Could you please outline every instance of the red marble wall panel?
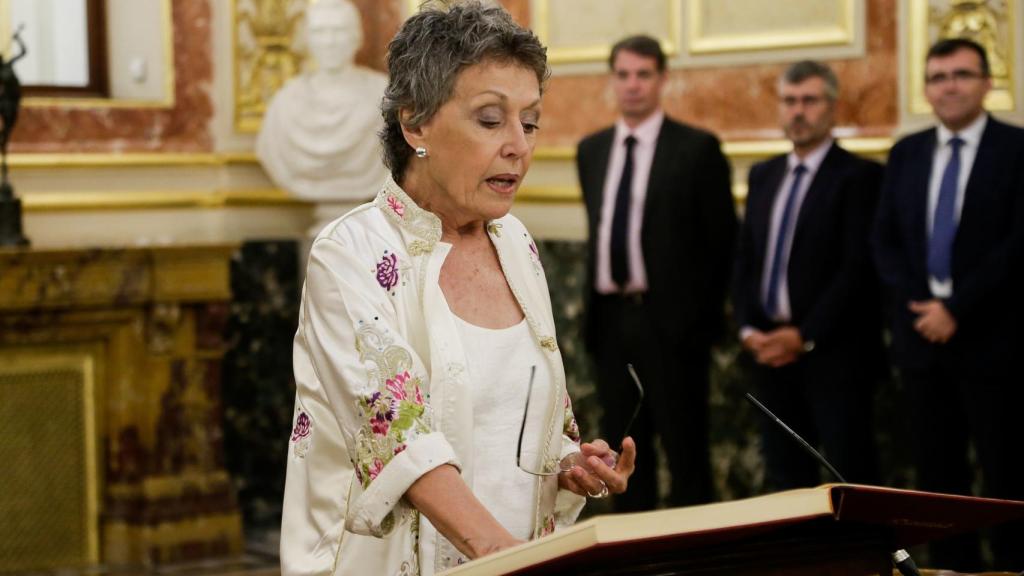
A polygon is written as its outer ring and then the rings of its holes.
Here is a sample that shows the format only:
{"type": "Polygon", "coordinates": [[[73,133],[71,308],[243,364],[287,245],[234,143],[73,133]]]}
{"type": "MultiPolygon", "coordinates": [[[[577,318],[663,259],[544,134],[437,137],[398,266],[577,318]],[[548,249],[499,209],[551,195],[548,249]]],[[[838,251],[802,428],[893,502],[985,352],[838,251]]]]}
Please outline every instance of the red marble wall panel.
{"type": "Polygon", "coordinates": [[[124,108],[23,107],[11,140],[11,152],[202,152],[212,151],[213,141],[208,126],[214,112],[210,90],[213,75],[211,36],[211,0],[172,0],[175,89],[175,104],[171,109],[124,108]]]}
{"type": "MultiPolygon", "coordinates": [[[[785,66],[779,65],[724,66],[671,71],[664,99],[665,108],[669,114],[686,122],[712,130],[725,140],[745,140],[783,137],[777,123],[775,100],[775,81],[785,66]]],[[[838,108],[838,125],[851,128],[860,136],[882,136],[891,134],[898,120],[897,104],[898,76],[896,41],[896,0],[867,0],[866,56],[858,59],[830,61],[840,79],[841,93],[838,108]]],[[[538,146],[573,146],[582,136],[613,123],[616,117],[614,100],[604,75],[560,76],[552,78],[545,93],[542,126],[538,146]]]]}
{"type": "Polygon", "coordinates": [[[364,38],[363,46],[356,56],[357,63],[380,71],[386,71],[385,58],[388,44],[404,20],[403,4],[406,0],[393,0],[389,1],[373,0],[351,0],[359,8],[363,24],[364,38]]]}

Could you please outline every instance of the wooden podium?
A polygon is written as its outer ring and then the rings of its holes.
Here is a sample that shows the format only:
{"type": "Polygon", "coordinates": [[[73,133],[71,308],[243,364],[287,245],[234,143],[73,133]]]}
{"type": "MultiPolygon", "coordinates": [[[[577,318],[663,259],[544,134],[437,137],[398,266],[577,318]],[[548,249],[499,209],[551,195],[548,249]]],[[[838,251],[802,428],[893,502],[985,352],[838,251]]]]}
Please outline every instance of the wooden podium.
{"type": "Polygon", "coordinates": [[[987,499],[847,484],[831,484],[730,502],[641,513],[599,516],[548,536],[475,561],[445,572],[445,576],[475,576],[503,574],[559,575],[658,575],[681,574],[722,575],[862,575],[892,573],[891,552],[965,531],[1024,518],[1024,502],[987,499]]]}

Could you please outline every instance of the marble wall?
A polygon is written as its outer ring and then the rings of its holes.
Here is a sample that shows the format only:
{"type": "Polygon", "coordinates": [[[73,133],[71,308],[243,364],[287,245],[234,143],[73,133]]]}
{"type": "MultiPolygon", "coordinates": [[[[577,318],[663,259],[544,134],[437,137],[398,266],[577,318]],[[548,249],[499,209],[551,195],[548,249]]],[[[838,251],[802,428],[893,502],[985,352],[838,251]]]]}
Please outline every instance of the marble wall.
{"type": "MultiPolygon", "coordinates": [[[[775,83],[785,64],[762,64],[696,68],[671,70],[664,98],[665,111],[680,120],[714,131],[724,140],[751,140],[783,137],[777,126],[775,102],[775,83]]],[[[868,136],[889,136],[898,123],[897,102],[897,15],[896,0],[867,0],[866,53],[865,58],[830,61],[840,79],[841,91],[837,116],[837,125],[850,128],[847,135],[868,136]]],[[[557,75],[551,79],[544,100],[544,120],[538,143],[542,146],[574,146],[580,137],[612,123],[616,116],[613,99],[605,75],[557,75]]]]}
{"type": "Polygon", "coordinates": [[[298,322],[299,300],[298,243],[283,241],[263,242],[255,241],[244,244],[231,260],[231,288],[233,295],[225,336],[228,347],[224,360],[223,377],[224,416],[226,465],[232,476],[248,533],[278,529],[280,522],[288,444],[294,400],[294,381],[291,368],[292,342],[298,322]]]}

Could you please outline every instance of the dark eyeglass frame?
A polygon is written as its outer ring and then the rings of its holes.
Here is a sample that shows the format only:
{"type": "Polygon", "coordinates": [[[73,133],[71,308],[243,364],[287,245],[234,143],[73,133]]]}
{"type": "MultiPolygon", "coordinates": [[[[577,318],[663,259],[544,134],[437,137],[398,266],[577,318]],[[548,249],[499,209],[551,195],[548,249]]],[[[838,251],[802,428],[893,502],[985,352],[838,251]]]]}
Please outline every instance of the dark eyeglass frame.
{"type": "Polygon", "coordinates": [[[948,74],[945,72],[939,72],[925,77],[925,83],[930,86],[944,85],[950,82],[958,84],[985,78],[985,74],[979,71],[963,69],[957,69],[948,74]]]}
{"type": "MultiPolygon", "coordinates": [[[[525,468],[521,463],[521,451],[524,433],[536,370],[536,366],[531,366],[531,370],[528,390],[516,448],[516,465],[523,471],[534,476],[553,476],[570,470],[577,462],[578,458],[573,458],[578,452],[562,459],[558,464],[557,470],[551,471],[536,471],[525,468]]],[[[642,407],[645,393],[644,388],[632,364],[627,364],[626,368],[636,388],[638,395],[637,402],[623,431],[622,440],[626,438],[642,407]]],[[[616,460],[618,455],[615,453],[616,460]]],[[[621,446],[621,439],[619,445],[621,446]]]]}

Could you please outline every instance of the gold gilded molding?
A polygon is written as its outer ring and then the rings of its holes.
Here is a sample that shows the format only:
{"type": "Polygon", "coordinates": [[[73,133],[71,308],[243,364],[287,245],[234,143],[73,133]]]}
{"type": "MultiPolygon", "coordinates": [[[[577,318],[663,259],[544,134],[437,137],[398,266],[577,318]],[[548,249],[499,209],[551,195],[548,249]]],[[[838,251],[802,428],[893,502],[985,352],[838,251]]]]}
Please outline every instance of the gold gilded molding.
{"type": "Polygon", "coordinates": [[[533,159],[537,161],[575,160],[576,152],[576,147],[563,146],[565,147],[537,147],[534,152],[533,159]]]}
{"type": "Polygon", "coordinates": [[[864,0],[834,0],[840,4],[839,21],[826,25],[816,25],[801,29],[771,30],[755,33],[711,35],[705,30],[706,0],[689,0],[688,21],[688,51],[692,54],[707,54],[742,51],[747,52],[853,44],[856,36],[855,28],[857,3],[864,0]]]}
{"type": "Polygon", "coordinates": [[[1016,8],[1016,0],[945,0],[909,0],[908,26],[905,35],[909,40],[907,55],[908,87],[907,94],[909,111],[915,114],[930,114],[932,110],[924,96],[925,59],[929,46],[940,38],[965,37],[976,41],[986,49],[992,71],[993,87],[985,101],[986,110],[1011,111],[1015,109],[1015,82],[1013,61],[1016,54],[1017,31],[1024,25],[1016,8]]]}
{"type": "MultiPolygon", "coordinates": [[[[228,207],[260,207],[275,206],[289,208],[309,206],[308,202],[297,198],[278,188],[234,188],[209,190],[148,190],[107,192],[85,191],[45,192],[21,194],[25,212],[109,211],[118,210],[173,209],[222,209],[228,207]]],[[[85,168],[148,167],[222,167],[230,165],[257,165],[258,161],[253,152],[228,152],[224,153],[114,154],[16,154],[11,156],[11,165],[20,169],[46,169],[51,170],[85,168]]],[[[783,139],[750,141],[729,141],[722,144],[723,151],[730,160],[753,161],[788,152],[791,148],[789,141],[783,139]]],[[[581,194],[575,185],[523,186],[516,199],[523,202],[577,202],[581,194]]],[[[885,156],[893,142],[893,138],[841,138],[844,148],[856,153],[871,156],[885,156]]],[[[535,148],[533,159],[535,163],[569,163],[575,161],[576,148],[571,146],[548,146],[535,148]]]]}
{"type": "MultiPolygon", "coordinates": [[[[552,64],[591,62],[602,62],[608,58],[613,42],[608,42],[591,45],[566,47],[550,45],[552,20],[550,4],[556,0],[533,0],[531,7],[533,11],[533,23],[532,27],[540,40],[547,48],[548,61],[552,64]]],[[[682,34],[682,13],[681,0],[667,0],[665,19],[668,23],[669,33],[668,38],[658,38],[663,50],[669,58],[679,53],[682,34]]]]}
{"type": "MultiPolygon", "coordinates": [[[[747,164],[792,151],[792,144],[787,140],[781,139],[750,141],[730,141],[722,143],[722,151],[733,164],[747,164]]],[[[577,185],[540,185],[522,187],[517,194],[516,201],[530,203],[565,203],[580,202],[581,192],[577,185]]],[[[882,157],[887,154],[893,143],[893,139],[888,137],[865,138],[839,138],[844,148],[855,153],[868,156],[882,157]]],[[[535,150],[533,158],[535,162],[563,163],[575,161],[575,147],[539,147],[535,150]]],[[[741,202],[745,199],[747,190],[746,182],[737,180],[733,184],[733,195],[737,202],[741,202]]]]}
{"type": "MultiPolygon", "coordinates": [[[[787,153],[792,149],[792,145],[787,139],[772,139],[768,140],[738,141],[727,141],[722,143],[723,152],[729,159],[768,157],[778,154],[787,153]]],[[[893,139],[888,137],[873,138],[863,137],[838,138],[847,150],[861,154],[886,154],[893,143],[893,139]]],[[[536,147],[533,157],[534,161],[575,161],[576,147],[564,146],[536,147]]]]}
{"type": "MultiPolygon", "coordinates": [[[[777,139],[773,140],[743,141],[729,141],[722,144],[723,153],[731,160],[741,159],[760,159],[790,152],[792,148],[791,142],[784,139],[777,139]]],[[[845,150],[864,155],[886,155],[893,143],[893,139],[888,137],[870,138],[837,138],[845,150]]]]}
{"type": "Polygon", "coordinates": [[[28,107],[55,107],[81,109],[104,109],[108,108],[121,109],[169,109],[175,107],[175,85],[176,79],[174,63],[174,32],[171,0],[159,0],[160,4],[163,50],[164,78],[163,97],[159,99],[83,98],[53,97],[26,97],[21,104],[28,107]]]}
{"type": "Polygon", "coordinates": [[[38,169],[131,167],[182,166],[222,166],[232,164],[254,164],[259,163],[253,152],[241,153],[55,153],[20,153],[9,155],[9,166],[18,169],[38,169]]]}
{"type": "Polygon", "coordinates": [[[578,186],[523,186],[516,194],[516,202],[567,202],[569,203],[581,201],[581,192],[578,186]]]}
{"type": "Polygon", "coordinates": [[[294,197],[279,189],[230,189],[213,191],[183,190],[164,191],[154,190],[103,192],[95,191],[23,194],[21,198],[25,212],[105,211],[116,210],[164,209],[220,209],[228,207],[258,207],[263,206],[296,207],[309,206],[308,202],[294,197]]]}
{"type": "Polygon", "coordinates": [[[304,56],[293,47],[296,29],[304,16],[306,0],[232,0],[230,5],[233,57],[234,110],[235,129],[240,132],[251,133],[258,132],[264,112],[274,94],[290,79],[300,73],[304,56]],[[248,34],[241,34],[243,25],[248,34]]]}

